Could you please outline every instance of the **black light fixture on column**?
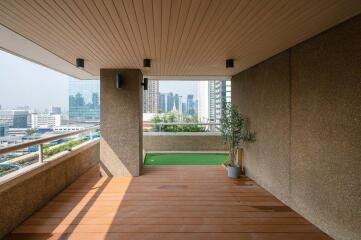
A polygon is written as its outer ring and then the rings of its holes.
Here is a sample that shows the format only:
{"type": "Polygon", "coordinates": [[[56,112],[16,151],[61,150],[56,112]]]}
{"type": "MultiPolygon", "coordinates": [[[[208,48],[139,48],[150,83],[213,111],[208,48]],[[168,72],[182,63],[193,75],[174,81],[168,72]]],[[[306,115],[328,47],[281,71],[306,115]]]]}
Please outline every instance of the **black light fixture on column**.
{"type": "Polygon", "coordinates": [[[226,68],[233,68],[234,66],[234,59],[227,59],[226,62],[226,68]]]}
{"type": "Polygon", "coordinates": [[[151,59],[144,59],[143,62],[143,67],[150,68],[151,66],[151,59]]]}
{"type": "Polygon", "coordinates": [[[124,80],[123,76],[119,73],[117,73],[116,76],[116,88],[118,89],[122,89],[124,84],[124,80]]]}
{"type": "Polygon", "coordinates": [[[84,59],[80,58],[77,58],[76,61],[76,67],[79,68],[84,68],[84,59]]]}
{"type": "Polygon", "coordinates": [[[141,84],[144,88],[144,90],[148,90],[148,78],[144,78],[142,83],[141,84]]]}

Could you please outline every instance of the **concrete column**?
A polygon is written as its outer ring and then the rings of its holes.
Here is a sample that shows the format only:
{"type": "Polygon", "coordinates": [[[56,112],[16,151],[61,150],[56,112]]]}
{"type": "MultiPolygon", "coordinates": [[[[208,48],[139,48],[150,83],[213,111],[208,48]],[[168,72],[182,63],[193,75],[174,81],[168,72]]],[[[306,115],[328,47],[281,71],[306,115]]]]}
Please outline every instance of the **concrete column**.
{"type": "Polygon", "coordinates": [[[106,176],[139,176],[143,162],[142,126],[143,100],[143,89],[141,85],[143,76],[140,70],[134,69],[101,69],[100,74],[101,129],[100,154],[100,166],[102,174],[106,176]],[[123,78],[123,85],[122,89],[116,89],[116,76],[119,72],[123,78]]]}

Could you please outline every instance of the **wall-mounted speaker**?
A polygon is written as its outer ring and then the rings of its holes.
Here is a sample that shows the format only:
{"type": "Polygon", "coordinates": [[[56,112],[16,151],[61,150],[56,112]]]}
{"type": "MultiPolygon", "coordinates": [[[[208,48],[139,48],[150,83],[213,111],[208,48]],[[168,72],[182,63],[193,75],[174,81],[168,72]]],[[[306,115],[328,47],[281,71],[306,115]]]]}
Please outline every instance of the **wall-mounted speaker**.
{"type": "Polygon", "coordinates": [[[116,88],[118,89],[122,89],[124,84],[124,80],[122,75],[119,73],[117,73],[116,78],[116,88]]]}
{"type": "Polygon", "coordinates": [[[143,81],[142,86],[143,84],[144,90],[148,90],[148,78],[144,78],[143,81]]]}

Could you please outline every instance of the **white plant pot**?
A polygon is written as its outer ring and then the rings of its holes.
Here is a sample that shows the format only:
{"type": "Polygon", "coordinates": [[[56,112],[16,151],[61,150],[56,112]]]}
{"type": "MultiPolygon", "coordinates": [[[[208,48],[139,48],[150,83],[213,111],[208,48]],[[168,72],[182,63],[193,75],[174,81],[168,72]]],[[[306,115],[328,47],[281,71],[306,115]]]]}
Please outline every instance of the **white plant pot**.
{"type": "Polygon", "coordinates": [[[227,170],[228,172],[228,177],[233,178],[238,178],[240,177],[241,169],[240,167],[236,166],[228,166],[227,170]]]}

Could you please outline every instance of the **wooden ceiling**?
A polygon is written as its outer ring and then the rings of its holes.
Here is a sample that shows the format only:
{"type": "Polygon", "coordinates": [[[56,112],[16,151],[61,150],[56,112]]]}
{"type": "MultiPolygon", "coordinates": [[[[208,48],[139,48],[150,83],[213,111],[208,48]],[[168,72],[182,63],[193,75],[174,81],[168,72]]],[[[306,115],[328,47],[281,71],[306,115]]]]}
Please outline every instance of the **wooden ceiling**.
{"type": "Polygon", "coordinates": [[[190,0],[28,0],[0,0],[0,24],[28,39],[68,62],[73,63],[78,56],[86,60],[85,71],[95,76],[99,75],[100,68],[140,68],[147,76],[179,76],[183,78],[190,76],[228,76],[233,75],[278,53],[361,12],[361,0],[190,0]],[[226,58],[235,58],[235,68],[225,69],[226,58]],[[149,70],[142,67],[144,58],[152,58],[152,66],[149,70]]]}

